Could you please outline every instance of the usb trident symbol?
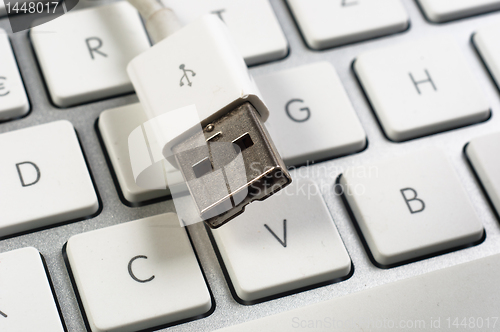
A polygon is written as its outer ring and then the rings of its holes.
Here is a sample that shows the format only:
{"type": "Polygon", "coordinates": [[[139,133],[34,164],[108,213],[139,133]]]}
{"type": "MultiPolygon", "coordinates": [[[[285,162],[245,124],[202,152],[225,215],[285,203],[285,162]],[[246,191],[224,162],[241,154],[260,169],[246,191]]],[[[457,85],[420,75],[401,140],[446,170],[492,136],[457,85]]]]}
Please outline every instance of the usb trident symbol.
{"type": "Polygon", "coordinates": [[[191,76],[193,77],[197,75],[196,74],[194,71],[187,69],[185,69],[185,65],[183,64],[182,64],[178,67],[183,71],[184,75],[181,77],[180,84],[181,87],[184,86],[184,79],[186,79],[188,83],[188,86],[192,87],[192,83],[189,79],[188,72],[191,72],[191,76]]]}
{"type": "Polygon", "coordinates": [[[1,91],[5,89],[4,83],[1,82],[2,81],[8,80],[6,79],[8,78],[1,76],[0,77],[0,97],[2,97],[7,95],[11,92],[9,91],[8,91],[4,93],[1,92],[1,91]]]}

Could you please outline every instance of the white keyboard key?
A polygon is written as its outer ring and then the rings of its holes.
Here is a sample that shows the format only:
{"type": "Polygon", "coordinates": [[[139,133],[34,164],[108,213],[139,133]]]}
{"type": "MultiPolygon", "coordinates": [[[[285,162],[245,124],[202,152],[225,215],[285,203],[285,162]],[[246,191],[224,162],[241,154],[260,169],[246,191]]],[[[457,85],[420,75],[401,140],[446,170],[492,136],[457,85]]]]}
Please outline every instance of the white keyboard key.
{"type": "Polygon", "coordinates": [[[24,248],[0,254],[0,330],[7,332],[13,331],[64,332],[63,326],[40,254],[35,248],[24,248]]]}
{"type": "Polygon", "coordinates": [[[184,0],[180,1],[176,0],[162,0],[165,5],[175,10],[181,21],[186,24],[207,13],[212,13],[219,16],[226,24],[247,64],[251,65],[280,59],[286,56],[288,52],[288,43],[271,6],[268,0],[184,0]]]}
{"type": "Polygon", "coordinates": [[[53,101],[57,106],[65,107],[109,97],[134,91],[126,70],[129,61],[136,56],[149,48],[149,42],[139,15],[135,9],[124,0],[110,5],[74,11],[56,19],[32,29],[30,35],[37,57],[53,101]]]}
{"type": "Polygon", "coordinates": [[[360,41],[403,31],[409,27],[409,17],[399,0],[307,0],[287,0],[292,12],[309,47],[316,49],[323,49],[360,41]]]}
{"type": "Polygon", "coordinates": [[[366,136],[339,78],[332,65],[326,62],[320,62],[256,78],[257,83],[271,111],[269,119],[266,124],[271,136],[286,164],[291,165],[303,164],[309,161],[317,160],[344,155],[360,151],[366,147],[366,136]]]}
{"type": "Polygon", "coordinates": [[[3,120],[20,117],[28,113],[30,107],[26,93],[14,55],[10,44],[8,35],[4,30],[0,29],[0,103],[0,120],[3,120]]]}
{"type": "Polygon", "coordinates": [[[428,20],[436,23],[440,23],[484,13],[500,9],[500,0],[454,0],[452,1],[448,0],[417,0],[428,20]]]}
{"type": "Polygon", "coordinates": [[[2,16],[6,15],[6,10],[5,5],[3,1],[4,0],[0,0],[0,16],[2,16]]]}
{"type": "Polygon", "coordinates": [[[236,293],[242,301],[253,301],[319,283],[347,277],[351,269],[351,261],[317,186],[311,181],[295,181],[288,187],[264,201],[247,206],[245,212],[226,225],[212,232],[236,293]]]}
{"type": "Polygon", "coordinates": [[[448,38],[440,37],[367,52],[359,56],[354,63],[354,69],[388,138],[394,141],[402,141],[460,127],[488,119],[490,115],[489,105],[460,51],[456,44],[448,38]]]}
{"type": "Polygon", "coordinates": [[[384,267],[477,242],[482,238],[484,230],[466,193],[462,187],[453,168],[441,151],[432,149],[415,153],[411,155],[367,166],[348,169],[343,174],[340,181],[350,207],[376,262],[384,267]],[[368,174],[360,177],[359,174],[368,174]]]}
{"type": "Polygon", "coordinates": [[[103,331],[116,332],[137,331],[205,314],[212,306],[211,297],[185,229],[181,227],[175,214],[170,213],[134,221],[74,236],[67,243],[66,251],[74,279],[89,322],[93,332],[103,331]]]}
{"type": "Polygon", "coordinates": [[[250,332],[261,331],[288,332],[296,330],[325,332],[330,331],[353,331],[357,332],[380,331],[497,331],[500,323],[498,319],[498,298],[500,298],[500,288],[496,281],[500,272],[500,254],[462,264],[366,290],[343,297],[337,298],[241,324],[218,330],[218,332],[250,332]]]}
{"type": "Polygon", "coordinates": [[[495,133],[473,139],[466,147],[465,152],[488,196],[498,214],[500,215],[500,133],[495,133]]]}
{"type": "MultiPolygon", "coordinates": [[[[165,173],[170,173],[167,179],[178,179],[172,185],[178,184],[180,185],[184,184],[182,174],[164,159],[159,163],[155,163],[151,162],[149,167],[140,175],[136,181],[133,174],[129,150],[129,136],[135,129],[141,126],[149,120],[138,103],[105,111],[101,114],[98,124],[100,132],[119,184],[122,194],[127,201],[133,204],[142,202],[162,197],[171,193],[166,182],[165,173]]],[[[144,146],[149,151],[145,151],[145,155],[150,156],[151,146],[149,140],[144,139],[144,146]]]]}
{"type": "Polygon", "coordinates": [[[492,25],[481,28],[473,35],[472,39],[475,46],[495,81],[498,87],[500,87],[500,46],[497,41],[498,37],[500,33],[500,24],[496,24],[492,25]]]}
{"type": "Polygon", "coordinates": [[[89,216],[97,212],[99,204],[84,157],[73,126],[67,121],[58,121],[0,135],[0,150],[2,154],[0,161],[0,181],[2,189],[0,193],[0,237],[61,222],[89,216]]]}

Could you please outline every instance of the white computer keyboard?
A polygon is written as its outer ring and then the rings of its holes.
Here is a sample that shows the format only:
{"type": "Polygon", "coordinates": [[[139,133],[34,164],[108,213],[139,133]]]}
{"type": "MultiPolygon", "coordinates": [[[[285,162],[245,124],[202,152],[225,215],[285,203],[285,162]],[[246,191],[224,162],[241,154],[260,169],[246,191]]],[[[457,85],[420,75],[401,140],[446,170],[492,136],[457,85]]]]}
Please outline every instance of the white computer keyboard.
{"type": "MultiPolygon", "coordinates": [[[[180,228],[168,189],[148,189],[135,183],[127,145],[129,134],[146,120],[125,70],[128,62],[151,45],[137,12],[124,1],[80,1],[78,10],[31,30],[10,35],[4,2],[0,2],[0,239],[0,331],[211,331],[227,327],[229,331],[296,331],[436,329],[499,331],[498,310],[500,290],[495,281],[500,269],[500,120],[495,114],[500,108],[500,45],[500,0],[200,0],[166,1],[186,24],[207,12],[218,16],[228,25],[272,113],[266,125],[295,182],[273,198],[250,205],[242,216],[214,232],[199,224],[180,228]]],[[[169,164],[155,164],[157,172],[176,172],[169,164]]]]}

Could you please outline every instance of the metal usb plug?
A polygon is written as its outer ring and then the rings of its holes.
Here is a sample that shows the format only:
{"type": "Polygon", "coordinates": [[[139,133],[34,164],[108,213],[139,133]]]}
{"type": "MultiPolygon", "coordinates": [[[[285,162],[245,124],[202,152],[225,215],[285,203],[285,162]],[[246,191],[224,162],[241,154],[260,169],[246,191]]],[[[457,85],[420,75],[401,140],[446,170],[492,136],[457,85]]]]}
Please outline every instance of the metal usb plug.
{"type": "Polygon", "coordinates": [[[256,109],[248,101],[204,127],[202,132],[198,132],[172,148],[177,164],[182,172],[191,195],[196,204],[200,217],[212,228],[218,228],[243,212],[246,205],[255,200],[263,200],[292,182],[291,178],[267,132],[256,109]],[[200,145],[201,139],[207,144],[200,145]]]}
{"type": "MultiPolygon", "coordinates": [[[[269,118],[269,111],[226,25],[214,15],[206,15],[182,28],[132,60],[129,64],[127,70],[150,124],[149,139],[159,146],[160,153],[170,165],[181,171],[185,185],[170,188],[176,210],[184,226],[203,220],[212,228],[219,227],[244,211],[246,205],[255,200],[262,200],[289,184],[292,180],[264,126],[265,121],[269,118]]],[[[177,183],[178,177],[167,182],[177,183]]]]}

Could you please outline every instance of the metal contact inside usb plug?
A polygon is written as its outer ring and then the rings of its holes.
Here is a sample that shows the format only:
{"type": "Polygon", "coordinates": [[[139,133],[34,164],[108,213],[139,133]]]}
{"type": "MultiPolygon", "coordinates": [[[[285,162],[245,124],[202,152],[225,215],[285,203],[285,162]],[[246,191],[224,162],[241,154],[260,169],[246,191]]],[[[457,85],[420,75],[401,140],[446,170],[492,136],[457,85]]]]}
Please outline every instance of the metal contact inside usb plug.
{"type": "Polygon", "coordinates": [[[243,212],[246,205],[255,200],[263,200],[292,182],[291,178],[267,132],[255,108],[249,103],[245,103],[204,127],[203,132],[199,132],[172,148],[173,152],[201,218],[213,229],[221,226],[243,212]]]}

